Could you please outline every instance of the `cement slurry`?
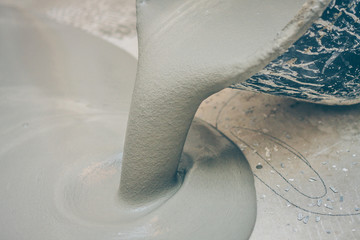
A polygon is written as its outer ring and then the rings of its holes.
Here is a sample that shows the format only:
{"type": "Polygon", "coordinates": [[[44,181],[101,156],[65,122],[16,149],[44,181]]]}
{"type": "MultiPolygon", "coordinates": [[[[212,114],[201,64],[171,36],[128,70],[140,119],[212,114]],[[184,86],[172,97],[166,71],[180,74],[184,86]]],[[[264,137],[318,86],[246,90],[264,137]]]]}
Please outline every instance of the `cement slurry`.
{"type": "MultiPolygon", "coordinates": [[[[138,0],[137,5],[139,48],[139,56],[138,69],[126,137],[120,188],[120,197],[131,204],[140,205],[173,192],[178,186],[177,168],[189,126],[199,105],[205,98],[235,82],[244,81],[289,47],[323,11],[329,1],[320,1],[278,0],[272,1],[250,0],[234,1],[222,0],[210,1],[202,0],[194,2],[189,0],[174,1],[156,0],[152,1],[138,0]]],[[[256,203],[249,203],[252,207],[256,203]]]]}
{"type": "Polygon", "coordinates": [[[255,222],[256,208],[246,205],[256,201],[253,177],[247,162],[238,148],[218,132],[204,122],[194,120],[179,169],[179,176],[185,176],[182,187],[171,199],[163,199],[161,206],[152,206],[148,212],[146,206],[131,209],[120,201],[117,194],[126,124],[137,63],[131,56],[107,43],[81,31],[51,22],[33,12],[22,9],[1,5],[0,10],[0,75],[0,146],[0,194],[0,239],[145,239],[248,239],[255,222]],[[222,230],[214,233],[209,228],[222,230]],[[226,173],[219,177],[219,171],[226,173]]]}
{"type": "MultiPolygon", "coordinates": [[[[231,142],[205,123],[194,120],[184,148],[183,146],[191,121],[198,105],[208,95],[222,88],[231,81],[240,80],[262,66],[271,58],[280,53],[321,10],[322,1],[308,1],[304,9],[309,10],[300,12],[295,21],[284,27],[301,6],[300,2],[295,3],[289,12],[283,15],[281,24],[275,27],[281,34],[270,39],[258,41],[233,65],[237,51],[216,50],[226,54],[215,60],[206,56],[207,48],[214,47],[217,40],[208,41],[213,35],[206,35],[208,27],[215,23],[206,17],[211,11],[199,15],[200,25],[194,24],[192,32],[195,39],[162,38],[161,32],[176,31],[176,26],[183,24],[184,17],[160,18],[172,28],[159,25],[156,18],[145,27],[140,24],[140,62],[127,139],[127,149],[121,175],[120,200],[117,192],[122,156],[122,145],[133,82],[128,80],[134,78],[135,60],[126,53],[82,32],[49,21],[33,12],[1,5],[0,66],[1,80],[0,84],[1,140],[1,182],[0,191],[4,197],[0,201],[1,239],[244,239],[248,239],[255,222],[256,204],[253,178],[249,167],[242,154],[231,142]],[[195,43],[188,51],[195,51],[193,56],[178,52],[179,47],[192,42],[201,43],[204,48],[198,49],[195,43]],[[129,154],[131,149],[146,156],[139,162],[129,154]],[[161,44],[170,44],[167,50],[157,53],[161,44]],[[271,41],[271,45],[260,51],[263,43],[271,41]],[[161,154],[171,156],[170,161],[165,161],[161,154]],[[129,174],[137,178],[139,189],[129,174]],[[151,66],[151,59],[157,59],[157,64],[151,66]],[[152,32],[156,26],[162,27],[159,31],[152,32]],[[203,33],[207,38],[199,40],[203,33]],[[153,170],[160,169],[159,174],[153,170]],[[259,54],[251,55],[258,50],[259,54]]],[[[224,11],[231,11],[230,5],[218,0],[216,4],[201,1],[192,7],[188,3],[183,5],[169,4],[166,13],[183,9],[187,20],[195,18],[196,7],[209,7],[216,10],[212,17],[220,17],[224,11]]],[[[138,2],[140,23],[158,7],[166,6],[164,1],[138,2]],[[142,11],[141,8],[153,3],[151,10],[142,11]]],[[[229,47],[238,41],[234,38],[223,44],[229,47]]],[[[243,1],[243,8],[251,8],[252,2],[243,1]]],[[[227,21],[238,14],[232,11],[227,21]]],[[[234,2],[235,9],[241,11],[240,5],[234,2]]],[[[247,25],[247,34],[252,29],[247,25]]]]}

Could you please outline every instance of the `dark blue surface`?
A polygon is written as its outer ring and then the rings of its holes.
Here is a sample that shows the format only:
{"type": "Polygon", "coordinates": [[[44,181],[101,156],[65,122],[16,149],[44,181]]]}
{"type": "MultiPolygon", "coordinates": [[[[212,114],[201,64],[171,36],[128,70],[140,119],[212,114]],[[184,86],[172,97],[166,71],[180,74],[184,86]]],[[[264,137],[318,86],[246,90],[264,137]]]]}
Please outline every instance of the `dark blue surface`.
{"type": "Polygon", "coordinates": [[[330,104],[348,104],[360,102],[360,0],[333,0],[324,12],[319,20],[314,23],[309,30],[282,55],[268,65],[261,71],[242,84],[233,85],[232,88],[236,88],[268,93],[276,95],[286,96],[309,101],[330,104]]]}

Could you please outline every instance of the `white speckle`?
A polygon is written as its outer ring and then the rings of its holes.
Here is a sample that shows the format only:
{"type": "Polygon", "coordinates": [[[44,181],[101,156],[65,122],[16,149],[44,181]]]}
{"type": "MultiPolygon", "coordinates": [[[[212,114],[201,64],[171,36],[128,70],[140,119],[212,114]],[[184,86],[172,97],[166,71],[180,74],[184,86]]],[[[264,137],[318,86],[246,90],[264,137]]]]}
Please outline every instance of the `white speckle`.
{"type": "Polygon", "coordinates": [[[318,215],[315,219],[316,222],[319,222],[321,219],[320,215],[319,217],[318,215]]]}
{"type": "Polygon", "coordinates": [[[325,207],[329,209],[333,210],[333,207],[330,205],[324,204],[325,207]]]}
{"type": "Polygon", "coordinates": [[[348,169],[347,168],[343,168],[342,171],[347,172],[348,172],[348,169]]]}
{"type": "Polygon", "coordinates": [[[351,155],[354,157],[356,157],[356,154],[351,155]]]}
{"type": "Polygon", "coordinates": [[[270,149],[267,147],[265,147],[266,154],[265,152],[266,157],[270,157],[271,155],[270,149]]]}
{"type": "Polygon", "coordinates": [[[309,181],[312,182],[317,181],[315,178],[311,177],[310,176],[309,181]]]}
{"type": "Polygon", "coordinates": [[[295,180],[291,178],[291,179],[288,180],[292,182],[295,180]]]}
{"type": "Polygon", "coordinates": [[[306,224],[307,224],[309,220],[309,216],[307,216],[303,219],[303,223],[306,224]]]}

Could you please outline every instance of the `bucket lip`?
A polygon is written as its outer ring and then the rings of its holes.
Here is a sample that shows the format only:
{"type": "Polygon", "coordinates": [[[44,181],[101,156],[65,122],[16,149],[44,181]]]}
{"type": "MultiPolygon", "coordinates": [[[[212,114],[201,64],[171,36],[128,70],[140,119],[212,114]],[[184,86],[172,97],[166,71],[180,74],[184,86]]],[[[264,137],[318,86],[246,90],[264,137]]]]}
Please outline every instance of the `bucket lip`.
{"type": "MultiPolygon", "coordinates": [[[[242,72],[234,72],[233,76],[234,82],[233,80],[232,84],[240,84],[245,81],[264,67],[273,60],[285,53],[287,49],[303,35],[317,19],[319,19],[324,11],[332,0],[307,0],[302,7],[298,12],[282,30],[276,35],[275,39],[257,50],[255,54],[247,59],[247,66],[240,71],[242,72]]],[[[234,65],[239,65],[239,63],[235,63],[234,65]]]]}

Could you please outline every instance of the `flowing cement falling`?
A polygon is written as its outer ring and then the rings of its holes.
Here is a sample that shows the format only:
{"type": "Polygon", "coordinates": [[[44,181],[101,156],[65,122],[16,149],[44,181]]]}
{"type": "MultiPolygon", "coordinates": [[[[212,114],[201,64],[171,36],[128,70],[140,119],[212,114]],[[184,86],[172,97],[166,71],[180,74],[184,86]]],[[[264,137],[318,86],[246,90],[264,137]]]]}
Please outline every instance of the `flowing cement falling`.
{"type": "Polygon", "coordinates": [[[307,26],[318,17],[328,1],[262,1],[258,0],[230,1],[226,0],[210,1],[202,0],[195,3],[191,1],[139,0],[137,6],[139,45],[139,57],[138,70],[127,132],[120,188],[120,197],[133,204],[142,204],[170,192],[178,185],[177,169],[185,139],[192,120],[199,105],[206,97],[228,86],[232,83],[245,80],[267,64],[272,59],[281,53],[306,30],[307,26]]]}

